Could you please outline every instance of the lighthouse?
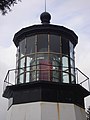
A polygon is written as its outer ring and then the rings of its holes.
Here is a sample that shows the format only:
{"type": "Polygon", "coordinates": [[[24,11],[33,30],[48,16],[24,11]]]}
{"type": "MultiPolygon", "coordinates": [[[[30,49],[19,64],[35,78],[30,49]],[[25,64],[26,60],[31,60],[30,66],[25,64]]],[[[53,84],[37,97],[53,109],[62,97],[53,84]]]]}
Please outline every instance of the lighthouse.
{"type": "Polygon", "coordinates": [[[16,64],[16,69],[13,69],[15,73],[15,78],[13,83],[9,83],[9,75],[10,69],[9,71],[4,82],[5,86],[3,93],[3,97],[7,98],[8,99],[7,120],[86,120],[85,108],[84,103],[84,98],[90,95],[90,92],[84,88],[84,87],[77,83],[76,78],[75,66],[75,62],[74,49],[78,42],[78,36],[71,30],[65,27],[57,25],[51,24],[50,25],[51,15],[47,12],[43,12],[40,16],[41,24],[29,26],[30,27],[23,28],[14,35],[13,41],[16,47],[17,47],[16,64]]]}

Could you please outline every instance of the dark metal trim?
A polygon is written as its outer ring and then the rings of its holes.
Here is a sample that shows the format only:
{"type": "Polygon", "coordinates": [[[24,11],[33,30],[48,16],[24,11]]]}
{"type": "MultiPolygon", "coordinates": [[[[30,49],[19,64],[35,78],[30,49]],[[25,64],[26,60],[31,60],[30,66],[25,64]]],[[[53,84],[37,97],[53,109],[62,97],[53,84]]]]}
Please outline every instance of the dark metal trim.
{"type": "Polygon", "coordinates": [[[42,24],[40,25],[35,25],[24,28],[23,28],[18,32],[16,33],[13,40],[17,48],[18,46],[20,41],[21,41],[26,37],[27,37],[38,34],[52,34],[59,35],[68,39],[74,44],[75,47],[78,42],[78,36],[74,33],[75,32],[71,30],[62,26],[55,25],[49,24],[42,24]]]}
{"type": "Polygon", "coordinates": [[[54,82],[46,81],[36,81],[34,82],[33,82],[22,84],[15,85],[11,86],[7,86],[6,89],[3,94],[3,97],[8,98],[8,99],[13,98],[12,104],[18,104],[34,102],[43,101],[47,102],[51,102],[72,103],[77,105],[83,108],[84,108],[84,97],[85,97],[89,95],[90,95],[90,91],[89,93],[88,91],[78,84],[63,84],[54,82]]]}

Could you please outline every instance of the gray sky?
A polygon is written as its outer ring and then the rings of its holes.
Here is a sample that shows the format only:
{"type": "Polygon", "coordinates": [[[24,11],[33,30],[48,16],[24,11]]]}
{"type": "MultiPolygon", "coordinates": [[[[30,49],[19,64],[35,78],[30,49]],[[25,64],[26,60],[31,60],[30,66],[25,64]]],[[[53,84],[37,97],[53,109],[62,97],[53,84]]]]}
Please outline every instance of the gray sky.
{"type": "MultiPolygon", "coordinates": [[[[5,17],[0,14],[0,56],[0,86],[1,84],[0,91],[0,118],[1,120],[5,120],[6,114],[7,104],[7,100],[4,98],[2,98],[3,86],[3,81],[7,71],[9,69],[15,68],[15,62],[16,58],[15,57],[16,53],[16,49],[13,42],[12,41],[15,33],[20,30],[20,29],[31,25],[40,23],[40,18],[39,20],[40,15],[44,10],[44,0],[22,0],[22,2],[18,2],[18,4],[13,7],[12,8],[12,12],[8,13],[5,17]]],[[[77,34],[79,38],[78,37],[79,42],[75,50],[76,63],[76,67],[80,68],[89,78],[90,76],[90,0],[47,0],[47,10],[52,16],[51,24],[57,24],[72,29],[77,34]]],[[[90,105],[90,98],[89,96],[86,100],[86,106],[90,105]]]]}

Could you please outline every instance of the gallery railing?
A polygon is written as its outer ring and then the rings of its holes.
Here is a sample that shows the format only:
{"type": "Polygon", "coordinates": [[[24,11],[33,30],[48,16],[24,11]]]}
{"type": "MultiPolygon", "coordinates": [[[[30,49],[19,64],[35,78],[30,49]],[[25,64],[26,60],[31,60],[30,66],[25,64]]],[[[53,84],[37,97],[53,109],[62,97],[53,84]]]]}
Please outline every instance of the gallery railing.
{"type": "MultiPolygon", "coordinates": [[[[83,87],[89,91],[90,91],[90,84],[89,77],[86,76],[81,70],[77,68],[73,68],[75,71],[75,79],[76,83],[74,84],[79,84],[83,87]]],[[[13,69],[9,70],[8,71],[4,80],[3,92],[5,90],[7,86],[10,86],[18,84],[17,83],[17,76],[19,69],[23,69],[21,68],[17,69],[13,69]]],[[[63,73],[66,71],[61,71],[63,73]]],[[[68,67],[67,69],[69,69],[68,67]]],[[[36,79],[36,81],[37,81],[37,80],[36,79]]],[[[22,84],[22,83],[21,82],[21,84],[22,84]]]]}

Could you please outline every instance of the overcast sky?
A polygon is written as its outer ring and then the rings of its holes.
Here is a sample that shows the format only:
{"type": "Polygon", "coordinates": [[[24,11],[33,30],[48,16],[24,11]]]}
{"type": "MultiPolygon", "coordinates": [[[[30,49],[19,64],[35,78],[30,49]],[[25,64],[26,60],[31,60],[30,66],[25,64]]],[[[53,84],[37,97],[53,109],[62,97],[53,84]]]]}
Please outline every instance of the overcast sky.
{"type": "MultiPolygon", "coordinates": [[[[12,42],[15,33],[20,30],[20,29],[31,25],[40,23],[40,18],[39,20],[40,15],[44,10],[44,0],[22,0],[22,2],[18,2],[18,4],[13,7],[12,8],[12,12],[9,12],[6,16],[2,16],[0,13],[0,86],[1,84],[0,91],[0,120],[5,120],[6,117],[7,101],[5,98],[2,98],[3,86],[3,81],[7,71],[9,69],[15,68],[15,63],[16,57],[15,59],[16,52],[16,48],[14,45],[13,40],[12,42]]],[[[47,10],[51,15],[52,17],[51,22],[52,24],[56,24],[67,27],[68,28],[72,30],[78,35],[78,39],[79,41],[77,46],[76,47],[75,51],[76,63],[76,67],[77,67],[82,71],[89,77],[90,77],[90,0],[47,0],[47,10]]],[[[90,97],[88,97],[85,102],[86,106],[90,105],[90,97]]]]}

